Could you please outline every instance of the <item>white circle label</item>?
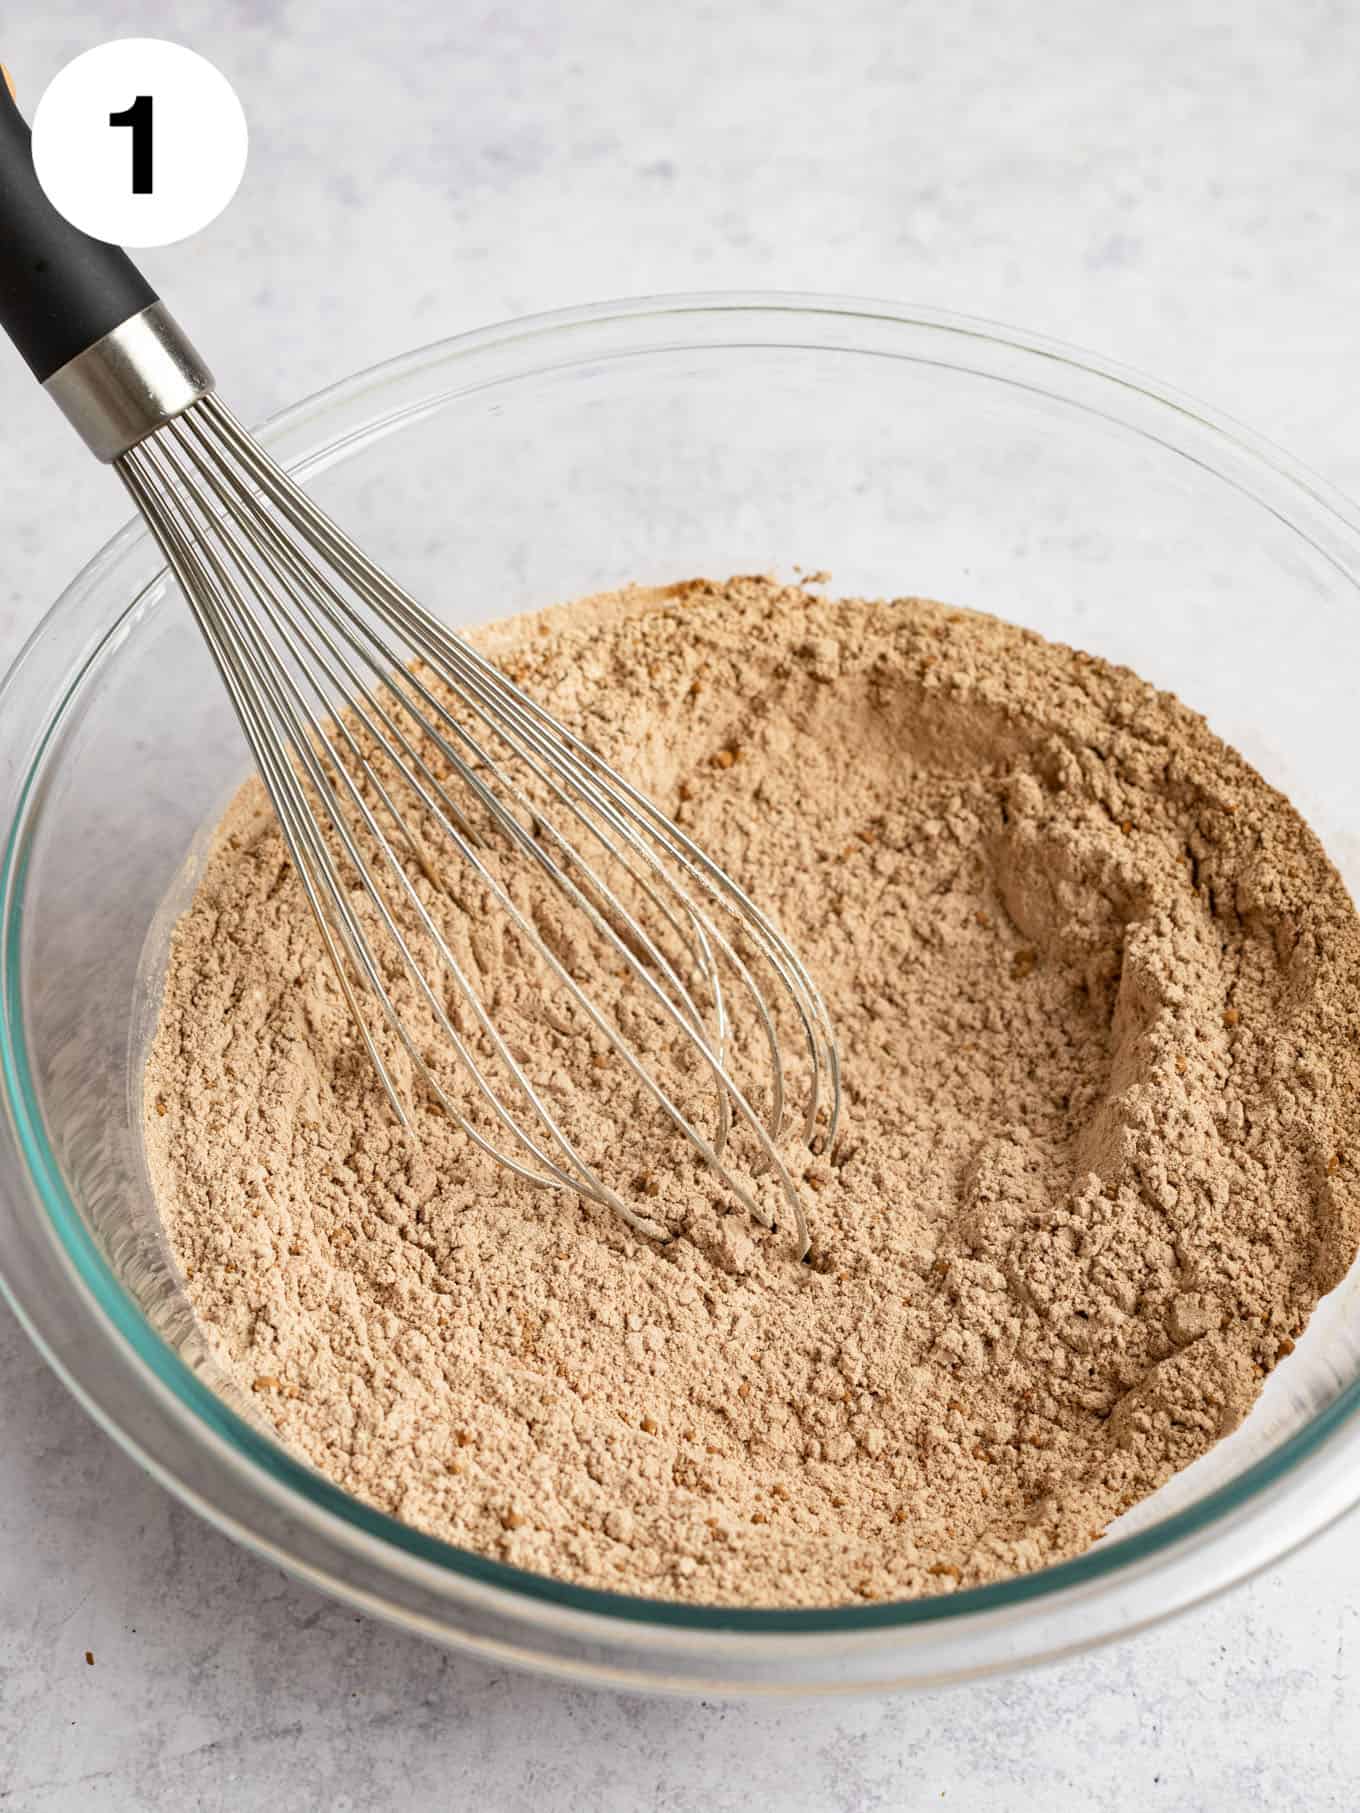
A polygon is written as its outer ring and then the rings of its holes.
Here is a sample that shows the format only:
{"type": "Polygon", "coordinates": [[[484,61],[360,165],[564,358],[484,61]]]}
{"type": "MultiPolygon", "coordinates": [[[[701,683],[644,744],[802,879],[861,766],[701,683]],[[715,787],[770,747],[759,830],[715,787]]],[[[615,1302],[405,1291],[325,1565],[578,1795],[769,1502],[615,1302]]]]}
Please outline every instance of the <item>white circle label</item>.
{"type": "Polygon", "coordinates": [[[209,224],[229,203],[244,174],[249,140],[245,117],[232,85],[209,61],[182,46],[161,39],[131,38],[108,42],[81,54],[57,74],[40,99],[32,121],[33,161],[39,182],[51,202],[68,221],[95,238],[130,247],[165,246],[187,238],[209,224]]]}

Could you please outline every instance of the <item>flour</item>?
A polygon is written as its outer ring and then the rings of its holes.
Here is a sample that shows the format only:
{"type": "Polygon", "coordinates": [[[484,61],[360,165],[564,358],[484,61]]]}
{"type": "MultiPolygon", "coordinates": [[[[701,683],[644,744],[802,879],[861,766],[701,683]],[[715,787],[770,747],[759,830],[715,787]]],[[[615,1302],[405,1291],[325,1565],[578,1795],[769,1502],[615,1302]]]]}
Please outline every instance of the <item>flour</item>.
{"type": "MultiPolygon", "coordinates": [[[[669,1243],[641,1239],[606,1210],[517,1184],[426,1103],[412,1139],[396,1127],[355,1035],[258,782],[238,794],[176,936],[147,1082],[147,1150],[169,1235],[214,1351],[298,1451],[353,1494],[449,1541],[581,1584],[701,1602],[798,1605],[901,1598],[992,1581],[1069,1556],[1238,1423],[1360,1240],[1356,1126],[1360,927],[1341,881],[1296,813],[1186,708],[1128,673],[996,621],[909,598],[870,604],[749,578],[624,592],[481,633],[482,647],[659,801],[776,919],[824,988],[845,1056],[847,1118],[834,1149],[803,1156],[813,1263],[736,1211],[675,1141],[618,1117],[669,1243]]],[[[467,900],[446,914],[530,1060],[567,1061],[536,1013],[539,980],[470,935],[467,900]]]]}

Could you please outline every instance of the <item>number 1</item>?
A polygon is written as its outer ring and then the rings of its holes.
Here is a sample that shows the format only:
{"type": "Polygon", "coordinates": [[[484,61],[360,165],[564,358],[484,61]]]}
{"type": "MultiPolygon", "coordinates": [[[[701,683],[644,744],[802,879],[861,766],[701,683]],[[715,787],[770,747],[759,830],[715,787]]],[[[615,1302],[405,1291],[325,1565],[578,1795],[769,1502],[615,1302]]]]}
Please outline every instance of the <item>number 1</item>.
{"type": "Polygon", "coordinates": [[[128,126],[132,132],[132,194],[152,194],[153,187],[153,96],[140,94],[129,107],[122,111],[109,113],[110,126],[128,126]]]}

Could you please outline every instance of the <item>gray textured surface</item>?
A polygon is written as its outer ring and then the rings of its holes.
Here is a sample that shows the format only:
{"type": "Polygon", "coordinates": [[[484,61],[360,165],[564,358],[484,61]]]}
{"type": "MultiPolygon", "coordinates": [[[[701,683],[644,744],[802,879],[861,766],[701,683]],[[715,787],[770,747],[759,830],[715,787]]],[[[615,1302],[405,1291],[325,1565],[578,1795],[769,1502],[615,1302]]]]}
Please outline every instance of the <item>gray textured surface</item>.
{"type": "MultiPolygon", "coordinates": [[[[410,345],[511,314],[605,295],[712,286],[826,287],[914,299],[1016,321],[1134,362],[1248,420],[1352,491],[1360,489],[1355,135],[1360,14],[1315,0],[1257,0],[1253,7],[975,0],[946,7],[894,0],[655,8],[619,0],[477,6],[178,2],[141,8],[134,28],[175,37],[211,55],[235,80],[253,125],[253,163],[233,209],[200,240],[147,260],[247,417],[410,345]]],[[[1053,1809],[1352,1809],[1360,1796],[1360,1573],[1355,1519],[1266,1577],[1166,1630],[1030,1677],[922,1698],[783,1708],[685,1705],[572,1692],[448,1657],[344,1612],[240,1553],[177,1506],[89,1424],[0,1311],[0,1806],[29,1809],[560,1808],[1053,1809]]],[[[13,364],[0,359],[0,663],[6,663],[64,580],[122,519],[122,505],[13,364]]],[[[73,0],[6,38],[4,50],[29,104],[69,55],[133,27],[112,0],[73,0]]]]}

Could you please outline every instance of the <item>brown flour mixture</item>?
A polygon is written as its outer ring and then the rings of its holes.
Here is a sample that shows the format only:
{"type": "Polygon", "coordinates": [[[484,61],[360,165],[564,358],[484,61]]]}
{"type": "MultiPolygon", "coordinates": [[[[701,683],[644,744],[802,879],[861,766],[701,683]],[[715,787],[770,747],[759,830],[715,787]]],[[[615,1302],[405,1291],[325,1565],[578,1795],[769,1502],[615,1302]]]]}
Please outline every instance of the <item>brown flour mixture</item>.
{"type": "MultiPolygon", "coordinates": [[[[1341,882],[1297,814],[1185,707],[1131,675],[1002,623],[912,599],[836,602],[749,577],[595,600],[481,636],[539,698],[629,771],[772,912],[824,987],[846,1059],[847,1117],[835,1150],[807,1161],[813,1264],[733,1212],[679,1166],[649,1203],[678,1233],[664,1247],[633,1235],[607,1211],[518,1185],[432,1110],[415,1145],[396,1129],[359,1049],[259,785],[234,802],[175,944],[147,1083],[149,1158],[173,1245],[217,1355],[294,1448],[346,1489],[434,1534],[514,1563],[594,1586],[698,1601],[789,1605],[903,1597],[995,1580],[1082,1551],[1108,1521],[1234,1428],[1358,1245],[1356,1064],[1360,926],[1341,882]]],[[[498,1007],[534,1045],[535,1002],[512,973],[493,977],[498,1007]]]]}

